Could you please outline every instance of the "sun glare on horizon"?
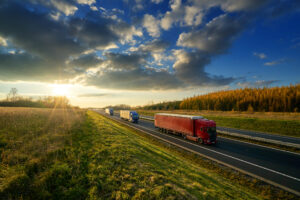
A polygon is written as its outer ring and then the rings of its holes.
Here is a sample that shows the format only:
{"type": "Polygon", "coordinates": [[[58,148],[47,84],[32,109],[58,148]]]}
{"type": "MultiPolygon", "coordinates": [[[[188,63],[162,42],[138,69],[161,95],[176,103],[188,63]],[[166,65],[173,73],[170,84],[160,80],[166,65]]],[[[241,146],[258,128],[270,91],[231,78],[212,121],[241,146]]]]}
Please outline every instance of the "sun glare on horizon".
{"type": "Polygon", "coordinates": [[[53,84],[52,86],[51,84],[52,90],[52,95],[57,96],[69,96],[70,94],[70,85],[62,84],[53,84]]]}

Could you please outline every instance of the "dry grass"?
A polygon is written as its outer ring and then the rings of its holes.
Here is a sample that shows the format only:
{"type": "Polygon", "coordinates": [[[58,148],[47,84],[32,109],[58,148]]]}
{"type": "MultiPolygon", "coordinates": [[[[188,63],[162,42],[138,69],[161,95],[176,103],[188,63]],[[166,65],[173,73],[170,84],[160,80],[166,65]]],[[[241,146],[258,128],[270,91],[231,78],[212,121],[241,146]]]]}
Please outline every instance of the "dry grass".
{"type": "Polygon", "coordinates": [[[62,148],[65,144],[71,141],[69,134],[72,126],[82,120],[83,112],[79,110],[65,109],[52,109],[30,108],[0,108],[0,156],[1,154],[0,163],[1,163],[0,170],[0,189],[2,188],[6,181],[12,174],[15,175],[19,173],[26,164],[39,159],[50,153],[62,148]]]}

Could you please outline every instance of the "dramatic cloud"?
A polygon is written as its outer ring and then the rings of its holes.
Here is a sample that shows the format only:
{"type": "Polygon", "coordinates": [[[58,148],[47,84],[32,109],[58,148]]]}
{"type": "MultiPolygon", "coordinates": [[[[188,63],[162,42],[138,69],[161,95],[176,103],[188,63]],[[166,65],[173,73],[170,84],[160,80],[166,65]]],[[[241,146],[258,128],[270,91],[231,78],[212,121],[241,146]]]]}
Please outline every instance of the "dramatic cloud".
{"type": "Polygon", "coordinates": [[[107,53],[105,54],[106,58],[107,58],[105,63],[106,67],[106,68],[115,69],[128,70],[132,70],[141,67],[141,65],[146,64],[145,57],[146,59],[146,56],[142,54],[125,54],[111,53],[107,53]]]}
{"type": "Polygon", "coordinates": [[[175,55],[177,59],[173,66],[175,73],[176,76],[185,83],[189,85],[196,86],[211,86],[226,85],[234,81],[236,79],[230,78],[225,78],[221,76],[212,76],[205,72],[205,66],[210,63],[210,56],[204,53],[198,52],[187,53],[187,52],[180,50],[175,52],[175,55]]]}
{"type": "Polygon", "coordinates": [[[79,56],[84,52],[118,47],[113,43],[120,40],[120,38],[132,38],[134,34],[139,34],[132,26],[120,21],[116,21],[91,13],[84,20],[79,18],[71,17],[66,21],[61,21],[53,20],[47,13],[35,12],[25,7],[20,3],[4,1],[0,5],[0,24],[1,46],[6,47],[7,51],[2,49],[0,64],[0,71],[1,77],[6,80],[23,80],[50,81],[70,78],[80,73],[84,73],[86,69],[96,66],[100,61],[95,55],[88,55],[79,56]],[[26,52],[23,54],[10,55],[15,52],[26,52]],[[8,46],[7,40],[3,38],[8,38],[12,46],[8,46]],[[118,32],[114,31],[115,27],[120,27],[118,32]]]}
{"type": "Polygon", "coordinates": [[[95,53],[90,53],[92,54],[85,54],[78,57],[72,60],[67,62],[67,66],[65,69],[65,71],[69,74],[75,75],[79,75],[84,73],[89,69],[94,68],[100,66],[103,62],[103,60],[98,57],[95,53]]]}
{"type": "Polygon", "coordinates": [[[111,31],[110,24],[113,24],[113,21],[109,19],[102,18],[98,16],[94,19],[96,20],[91,20],[81,19],[75,18],[70,20],[70,26],[71,34],[74,38],[78,39],[78,42],[83,46],[91,48],[96,48],[104,49],[118,39],[118,37],[115,32],[111,31]]]}
{"type": "Polygon", "coordinates": [[[5,37],[10,38],[12,42],[15,46],[19,48],[24,49],[30,53],[43,57],[54,59],[63,59],[68,55],[81,52],[83,49],[79,44],[79,43],[75,41],[68,35],[68,31],[64,25],[58,22],[52,21],[46,14],[42,14],[31,12],[23,7],[17,4],[9,4],[0,6],[0,34],[5,37]]]}
{"type": "Polygon", "coordinates": [[[66,78],[70,78],[70,76],[64,72],[64,69],[60,67],[56,67],[56,63],[52,61],[45,61],[37,57],[32,56],[26,53],[20,54],[8,54],[0,53],[0,80],[9,81],[15,81],[20,80],[29,81],[36,80],[40,81],[51,80],[58,80],[60,75],[66,78]]]}
{"type": "MultiPolygon", "coordinates": [[[[237,81],[232,77],[215,76],[209,73],[207,69],[214,58],[227,52],[237,37],[254,21],[256,16],[272,0],[243,0],[239,1],[229,0],[190,0],[186,1],[178,0],[172,0],[167,4],[161,0],[123,0],[127,2],[116,8],[107,8],[96,0],[0,0],[0,80],[23,80],[51,82],[58,81],[77,81],[83,84],[102,88],[132,90],[159,90],[193,88],[205,86],[224,86],[237,81]],[[166,6],[161,9],[157,6],[166,6]]],[[[281,13],[291,9],[291,5],[297,7],[299,3],[293,3],[289,0],[278,3],[286,7],[279,11],[277,6],[269,7],[268,13],[281,13]]],[[[265,54],[256,52],[252,54],[262,59],[267,59],[265,54]]],[[[265,65],[270,66],[283,62],[277,59],[276,61],[266,62],[265,65]]]]}
{"type": "Polygon", "coordinates": [[[83,77],[83,82],[87,85],[95,85],[101,88],[115,88],[129,90],[143,90],[150,89],[154,90],[169,89],[179,88],[178,87],[183,84],[173,75],[165,70],[160,70],[153,68],[145,67],[146,61],[144,60],[148,57],[144,54],[126,54],[106,53],[106,60],[103,64],[98,70],[95,74],[83,77]]]}
{"type": "Polygon", "coordinates": [[[231,44],[236,36],[242,31],[245,26],[247,22],[243,17],[234,18],[227,15],[222,15],[215,18],[211,21],[205,25],[205,27],[199,30],[180,34],[179,39],[178,37],[177,45],[185,47],[196,48],[202,51],[212,53],[221,53],[228,49],[231,44]]]}

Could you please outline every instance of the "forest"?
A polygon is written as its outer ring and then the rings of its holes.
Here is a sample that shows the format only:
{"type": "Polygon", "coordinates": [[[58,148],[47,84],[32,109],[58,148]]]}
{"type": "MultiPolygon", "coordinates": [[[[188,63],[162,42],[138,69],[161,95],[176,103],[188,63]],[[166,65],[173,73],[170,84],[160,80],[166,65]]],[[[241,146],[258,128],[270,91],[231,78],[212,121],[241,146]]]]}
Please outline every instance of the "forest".
{"type": "Polygon", "coordinates": [[[254,112],[252,111],[265,112],[300,112],[300,84],[295,84],[297,85],[292,85],[279,87],[267,88],[248,88],[231,90],[221,91],[211,93],[203,95],[196,96],[184,99],[180,102],[165,102],[157,104],[144,106],[143,109],[150,110],[172,110],[176,109],[193,110],[203,110],[226,111],[247,111],[254,112]]]}

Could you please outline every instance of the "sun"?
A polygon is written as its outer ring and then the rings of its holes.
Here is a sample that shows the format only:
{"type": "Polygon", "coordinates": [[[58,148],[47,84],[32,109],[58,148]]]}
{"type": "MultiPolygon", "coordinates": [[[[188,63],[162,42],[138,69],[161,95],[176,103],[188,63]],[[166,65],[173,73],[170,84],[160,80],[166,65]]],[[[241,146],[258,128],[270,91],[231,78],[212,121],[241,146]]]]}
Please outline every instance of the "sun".
{"type": "Polygon", "coordinates": [[[69,94],[70,91],[69,90],[70,86],[65,84],[53,84],[52,86],[51,84],[52,90],[52,95],[57,96],[69,96],[70,92],[69,94]]]}

